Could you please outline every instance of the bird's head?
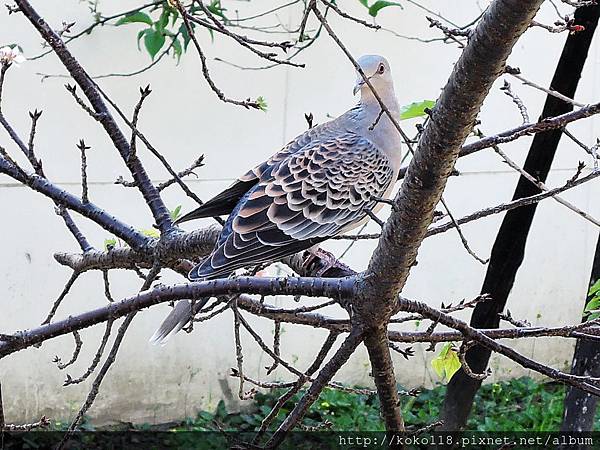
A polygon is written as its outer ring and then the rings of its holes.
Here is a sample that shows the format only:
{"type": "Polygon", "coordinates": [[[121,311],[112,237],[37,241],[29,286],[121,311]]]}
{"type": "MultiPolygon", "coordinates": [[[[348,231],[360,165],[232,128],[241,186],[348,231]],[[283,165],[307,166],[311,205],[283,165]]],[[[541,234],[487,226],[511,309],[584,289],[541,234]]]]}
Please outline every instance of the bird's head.
{"type": "MultiPolygon", "coordinates": [[[[363,72],[378,93],[383,93],[387,90],[394,87],[389,63],[384,57],[377,55],[363,55],[357,62],[363,72]]],[[[360,91],[364,93],[368,91],[370,94],[370,89],[361,75],[357,70],[357,79],[353,91],[354,94],[360,91]]]]}

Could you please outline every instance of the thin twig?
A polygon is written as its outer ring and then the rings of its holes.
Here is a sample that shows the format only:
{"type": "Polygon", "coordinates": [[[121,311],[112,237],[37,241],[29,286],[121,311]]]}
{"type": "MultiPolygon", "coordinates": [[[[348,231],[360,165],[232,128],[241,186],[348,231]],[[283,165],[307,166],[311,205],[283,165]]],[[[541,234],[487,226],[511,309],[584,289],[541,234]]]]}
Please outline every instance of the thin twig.
{"type": "Polygon", "coordinates": [[[87,166],[86,151],[90,149],[90,147],[86,145],[82,138],[77,145],[77,147],[80,151],[81,159],[81,173],[82,195],[82,201],[84,204],[89,203],[88,193],[87,172],[87,166]]]}
{"type": "MultiPolygon", "coordinates": [[[[94,402],[99,391],[100,386],[105,377],[107,372],[114,362],[124,336],[129,326],[137,313],[137,311],[129,313],[119,328],[110,352],[102,367],[94,380],[92,386],[84,403],[71,423],[67,431],[60,442],[57,446],[57,450],[62,450],[68,439],[75,430],[88,410],[94,402]]],[[[149,288],[161,269],[161,265],[155,264],[139,291],[143,291],[149,288]]]]}
{"type": "Polygon", "coordinates": [[[510,97],[513,102],[518,108],[523,120],[523,124],[529,123],[529,116],[526,107],[521,99],[512,91],[510,83],[504,80],[504,85],[500,88],[506,95],[510,97]]]}
{"type": "MultiPolygon", "coordinates": [[[[537,180],[530,174],[521,168],[504,153],[498,146],[493,146],[495,152],[502,157],[502,158],[508,165],[541,190],[548,193],[549,189],[542,181],[537,180]]],[[[551,197],[557,202],[566,207],[580,216],[597,226],[600,227],[600,221],[599,221],[586,212],[575,206],[557,195],[551,197]]]]}
{"type": "Polygon", "coordinates": [[[57,364],[58,369],[62,370],[71,365],[75,363],[80,353],[81,349],[83,345],[83,342],[78,331],[74,331],[73,334],[75,345],[73,353],[71,359],[66,363],[62,363],[61,358],[55,355],[53,362],[57,364]]]}
{"type": "Polygon", "coordinates": [[[340,16],[355,22],[369,28],[377,30],[381,29],[381,26],[377,24],[364,21],[364,20],[360,19],[348,14],[343,11],[334,3],[327,0],[319,0],[323,3],[336,12],[340,16]]]}
{"type": "Polygon", "coordinates": [[[42,323],[42,325],[50,323],[56,312],[58,308],[66,296],[69,292],[74,283],[80,275],[80,272],[74,271],[69,279],[65,285],[61,293],[53,305],[45,320],[42,323]]]}
{"type": "Polygon", "coordinates": [[[456,229],[462,243],[467,252],[475,259],[483,265],[488,263],[489,259],[484,260],[474,253],[470,247],[461,229],[459,224],[451,213],[449,208],[443,197],[440,200],[451,222],[456,229]]]}
{"type": "Polygon", "coordinates": [[[459,360],[462,368],[466,375],[475,380],[481,381],[487,378],[491,375],[491,369],[487,368],[483,373],[477,373],[473,372],[466,360],[466,353],[468,349],[475,345],[475,342],[473,341],[464,340],[459,350],[458,355],[459,360]]]}
{"type": "Polygon", "coordinates": [[[113,321],[109,319],[106,324],[105,332],[103,336],[99,347],[90,365],[84,373],[78,378],[74,379],[68,374],[65,381],[62,386],[66,386],[74,384],[78,384],[84,381],[93,373],[100,361],[105,349],[107,343],[110,337],[113,321]]]}
{"type": "Polygon", "coordinates": [[[523,77],[519,68],[512,67],[506,65],[505,72],[520,80],[523,84],[534,88],[544,92],[549,95],[560,99],[568,103],[578,107],[583,107],[587,106],[572,99],[551,88],[547,89],[523,77]]]}
{"type": "MultiPolygon", "coordinates": [[[[148,85],[144,88],[140,87],[140,97],[134,109],[131,125],[132,130],[136,129],[141,108],[145,99],[149,96],[151,92],[150,85],[148,85]]],[[[136,157],[136,135],[135,131],[132,131],[130,143],[130,148],[129,159],[136,157]]]]}
{"type": "Polygon", "coordinates": [[[218,97],[223,102],[241,106],[246,108],[261,109],[259,102],[248,100],[241,101],[229,98],[216,86],[209,73],[207,64],[206,57],[195,35],[193,27],[191,26],[189,18],[185,10],[179,0],[172,0],[175,4],[179,12],[182,16],[187,31],[195,47],[200,58],[202,69],[202,74],[212,90],[218,97]]]}
{"type": "MultiPolygon", "coordinates": [[[[280,357],[280,350],[281,328],[281,321],[276,320],[274,326],[273,348],[274,354],[278,357],[280,357]]],[[[274,360],[272,365],[269,367],[267,367],[267,375],[269,375],[277,368],[279,364],[279,360],[274,360]]]]}

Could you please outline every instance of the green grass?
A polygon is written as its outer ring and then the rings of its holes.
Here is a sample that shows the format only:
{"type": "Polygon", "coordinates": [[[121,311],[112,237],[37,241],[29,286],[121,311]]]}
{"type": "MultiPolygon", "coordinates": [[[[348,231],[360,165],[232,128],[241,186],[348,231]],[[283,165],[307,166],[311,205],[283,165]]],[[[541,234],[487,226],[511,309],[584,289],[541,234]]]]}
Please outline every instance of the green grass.
{"type": "MultiPolygon", "coordinates": [[[[477,394],[473,410],[467,425],[467,429],[481,431],[554,431],[559,429],[562,418],[564,391],[564,386],[554,383],[539,383],[529,378],[519,378],[512,380],[484,385],[477,394]]],[[[359,395],[328,389],[322,393],[319,399],[310,409],[302,424],[308,427],[317,427],[327,422],[331,424],[331,429],[339,431],[359,430],[364,431],[376,431],[385,429],[379,415],[379,403],[376,396],[359,395]]],[[[222,401],[214,411],[202,411],[196,417],[187,420],[175,429],[180,430],[215,430],[215,420],[224,428],[230,430],[251,431],[257,429],[283,391],[273,391],[268,393],[258,393],[250,405],[241,413],[229,413],[222,401]]],[[[422,426],[438,419],[445,392],[445,386],[440,386],[430,390],[424,390],[416,397],[403,397],[402,402],[403,417],[407,425],[422,426]]],[[[270,428],[274,429],[283,420],[300,395],[296,395],[282,409],[270,428]]],[[[596,415],[596,424],[600,426],[600,415],[596,415]]]]}
{"type": "MultiPolygon", "coordinates": [[[[472,412],[467,424],[467,429],[475,431],[558,431],[562,418],[565,387],[556,383],[539,383],[530,378],[524,377],[507,381],[483,385],[476,397],[472,412]]],[[[385,430],[379,414],[379,403],[376,395],[362,395],[326,389],[312,406],[302,422],[303,427],[321,427],[326,423],[333,431],[376,431],[385,430]]],[[[208,431],[218,430],[217,422],[224,430],[253,431],[259,428],[263,419],[271,410],[284,390],[274,390],[264,393],[257,393],[253,400],[244,403],[243,412],[229,412],[222,400],[214,410],[200,412],[194,417],[175,423],[156,425],[145,424],[132,426],[139,430],[208,431]]],[[[438,420],[446,386],[439,386],[430,390],[423,390],[417,397],[402,397],[402,411],[406,425],[419,427],[438,420]]],[[[298,393],[287,402],[269,428],[273,430],[282,422],[300,396],[298,393]]],[[[59,430],[66,429],[68,422],[54,422],[53,429],[59,430]]],[[[87,420],[79,427],[85,431],[95,429],[87,420]]],[[[596,413],[595,429],[600,431],[600,414],[596,413]]],[[[132,428],[129,423],[107,429],[132,428]]]]}
{"type": "MultiPolygon", "coordinates": [[[[155,425],[135,425],[124,423],[108,427],[95,428],[87,419],[79,429],[101,433],[75,435],[74,448],[142,448],[146,450],[174,448],[181,449],[216,450],[229,446],[227,439],[232,438],[242,441],[251,441],[265,416],[269,413],[283,391],[276,390],[258,394],[250,401],[244,403],[243,412],[229,412],[222,400],[214,410],[200,412],[194,417],[178,422],[155,425]],[[170,431],[167,433],[102,433],[106,431],[170,431]],[[235,431],[225,437],[218,429],[235,431]],[[211,431],[200,436],[193,431],[211,431]]],[[[560,428],[565,387],[555,383],[539,383],[529,378],[521,378],[508,381],[483,385],[477,395],[466,429],[474,431],[556,431],[560,428]]],[[[329,429],[339,432],[355,432],[382,431],[384,427],[379,415],[378,398],[374,395],[363,395],[326,389],[312,406],[302,421],[302,429],[322,429],[325,423],[329,429]]],[[[423,390],[417,397],[403,397],[402,402],[403,417],[408,427],[421,427],[437,420],[444,396],[445,386],[439,386],[430,390],[423,390]]],[[[310,433],[299,433],[289,436],[282,450],[317,450],[331,448],[336,445],[336,434],[310,433]]],[[[69,422],[54,422],[51,428],[60,433],[44,433],[17,437],[5,448],[52,448],[63,436],[69,422]]],[[[286,403],[270,426],[273,431],[283,420],[300,397],[299,393],[286,403]]],[[[600,415],[596,414],[595,429],[600,429],[600,415]]]]}

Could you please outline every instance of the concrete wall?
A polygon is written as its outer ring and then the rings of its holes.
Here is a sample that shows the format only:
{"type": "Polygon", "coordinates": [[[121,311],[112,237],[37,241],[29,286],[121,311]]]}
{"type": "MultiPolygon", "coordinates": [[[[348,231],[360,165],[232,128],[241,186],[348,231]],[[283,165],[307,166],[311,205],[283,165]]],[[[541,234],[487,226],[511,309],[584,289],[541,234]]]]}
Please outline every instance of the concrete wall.
{"type": "MultiPolygon", "coordinates": [[[[141,115],[140,126],[152,143],[180,170],[200,154],[206,155],[206,164],[188,184],[205,200],[248,168],[265,159],[306,127],[303,113],[312,112],[317,123],[352,106],[353,69],[326,34],[300,57],[307,69],[274,68],[266,71],[244,71],[210,60],[211,72],[224,93],[237,98],[264,96],[270,105],[267,113],[249,111],[219,102],[203,80],[194,50],[177,65],[168,57],[152,70],[131,78],[113,77],[99,82],[127,112],[136,104],[139,86],[151,84],[153,91],[141,115]]],[[[90,414],[99,422],[114,420],[155,422],[191,415],[200,407],[211,408],[236,385],[227,375],[235,363],[231,314],[227,313],[197,327],[192,335],[179,335],[163,348],[150,347],[146,341],[170,307],[163,305],[137,315],[90,414]]],[[[2,109],[21,134],[28,134],[28,110],[44,109],[38,132],[37,151],[50,178],[64,188],[79,193],[79,158],[75,143],[83,137],[91,148],[88,158],[91,199],[138,228],[149,228],[152,220],[137,191],[112,184],[118,175],[128,176],[126,168],[102,131],[72,100],[63,87],[65,78],[51,78],[41,82],[38,73],[65,74],[52,54],[8,71],[2,109]]],[[[10,332],[40,324],[71,273],[53,260],[53,252],[79,250],[49,201],[5,177],[0,179],[1,218],[0,225],[0,332],[10,332]]],[[[597,235],[595,227],[549,199],[538,210],[509,305],[514,316],[531,320],[535,324],[553,325],[578,321],[597,235]]],[[[45,413],[54,419],[67,418],[80,406],[90,384],[61,388],[65,376],[51,361],[55,354],[68,361],[72,347],[72,337],[62,337],[1,360],[0,372],[8,421],[32,420],[45,413]]],[[[436,98],[460,52],[455,46],[404,39],[383,30],[375,33],[331,15],[331,23],[354,54],[381,53],[391,61],[400,103],[436,98]]],[[[453,231],[425,240],[404,294],[435,304],[476,296],[486,269],[466,253],[453,231]]],[[[490,151],[458,161],[462,176],[451,178],[445,196],[457,217],[510,199],[517,177],[490,151]]],[[[132,71],[149,63],[148,55],[138,52],[134,41],[138,26],[102,28],[69,46],[92,75],[132,71]]],[[[516,47],[509,64],[521,67],[528,78],[547,86],[566,35],[554,35],[532,28],[516,47]]],[[[284,326],[282,355],[302,368],[308,365],[326,334],[310,328],[284,326]]],[[[60,318],[106,303],[100,273],[83,274],[58,312],[60,318]]],[[[522,119],[509,98],[499,91],[499,79],[481,112],[482,129],[489,134],[518,125],[522,119]]],[[[381,14],[380,23],[403,35],[429,37],[439,35],[429,30],[421,10],[404,1],[405,9],[390,8],[381,14]]],[[[40,38],[23,18],[1,11],[0,43],[19,42],[29,57],[39,53],[40,38]]],[[[416,356],[409,361],[396,357],[398,381],[407,387],[438,383],[428,362],[432,355],[416,345],[416,356]]],[[[520,342],[515,347],[530,356],[563,368],[571,358],[572,341],[546,339],[520,342]]],[[[39,11],[58,27],[62,20],[76,21],[78,30],[91,20],[82,2],[35,2],[39,11]]],[[[487,257],[502,217],[497,215],[463,227],[472,247],[481,257],[487,257]]],[[[547,184],[557,186],[573,175],[577,162],[589,158],[567,140],[563,140],[547,184]]],[[[219,36],[212,45],[207,33],[199,32],[207,53],[244,65],[257,65],[256,58],[219,36]]],[[[577,97],[584,102],[598,101],[598,46],[594,44],[577,97]]],[[[359,351],[335,378],[349,384],[372,385],[364,350],[359,351]]],[[[476,2],[422,1],[462,25],[478,13],[476,2]]],[[[84,345],[80,360],[66,371],[76,378],[89,365],[103,331],[102,326],[83,331],[84,345]]],[[[566,193],[563,197],[599,217],[598,184],[589,184],[566,193]]],[[[269,359],[252,341],[245,342],[246,374],[262,379],[269,359]]],[[[134,293],[141,280],[129,273],[110,273],[114,296],[119,298],[134,293]]],[[[511,80],[535,120],[546,96],[511,80]]],[[[358,270],[365,267],[374,243],[357,243],[343,259],[358,270]]],[[[492,363],[495,379],[529,373],[498,356],[492,363]]],[[[598,119],[594,118],[569,127],[589,144],[597,137],[598,119]]],[[[100,247],[109,235],[84,218],[75,218],[94,245],[100,247]]],[[[170,188],[163,195],[169,208],[182,204],[184,211],[194,206],[177,188],[170,188]]],[[[531,139],[527,138],[503,147],[518,164],[523,161],[531,139]]],[[[152,178],[163,181],[168,176],[151,154],[139,149],[152,178]]],[[[138,2],[103,1],[100,8],[106,14],[138,2]]],[[[283,23],[298,23],[301,6],[279,15],[283,23]]],[[[254,3],[227,1],[229,10],[256,11],[254,3]]],[[[270,322],[252,321],[268,341],[273,333],[270,322]]],[[[557,18],[549,5],[539,18],[550,24],[557,18]]],[[[337,241],[323,246],[339,254],[348,243],[337,241]]],[[[357,1],[348,1],[346,7],[353,13],[365,15],[357,1]]],[[[0,144],[17,154],[3,131],[0,144]]],[[[289,376],[279,368],[271,378],[285,380],[289,376]]],[[[278,3],[271,0],[260,2],[260,11],[278,3]]],[[[163,283],[181,280],[172,274],[164,274],[163,283]]]]}

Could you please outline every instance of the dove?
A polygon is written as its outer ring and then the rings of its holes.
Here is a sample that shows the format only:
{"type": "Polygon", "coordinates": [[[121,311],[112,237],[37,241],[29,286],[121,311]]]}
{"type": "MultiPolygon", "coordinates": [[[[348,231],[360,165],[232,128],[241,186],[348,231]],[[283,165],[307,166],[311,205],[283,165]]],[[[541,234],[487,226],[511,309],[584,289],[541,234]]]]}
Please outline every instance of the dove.
{"type": "MultiPolygon", "coordinates": [[[[401,163],[401,138],[389,117],[382,112],[380,104],[362,76],[358,72],[353,94],[360,92],[360,101],[351,109],[331,121],[314,126],[290,142],[278,152],[240,177],[228,188],[196,209],[177,219],[177,224],[200,218],[229,215],[211,254],[191,270],[188,276],[191,282],[228,277],[238,269],[273,262],[301,251],[314,249],[322,242],[336,235],[345,233],[366,223],[382,206],[381,198],[389,198],[397,179],[401,163]]],[[[392,115],[400,117],[389,63],[383,56],[365,55],[358,60],[359,66],[392,115]]],[[[204,299],[193,304],[186,300],[180,300],[149,341],[155,344],[162,343],[188,323],[208,299],[204,299]]]]}

